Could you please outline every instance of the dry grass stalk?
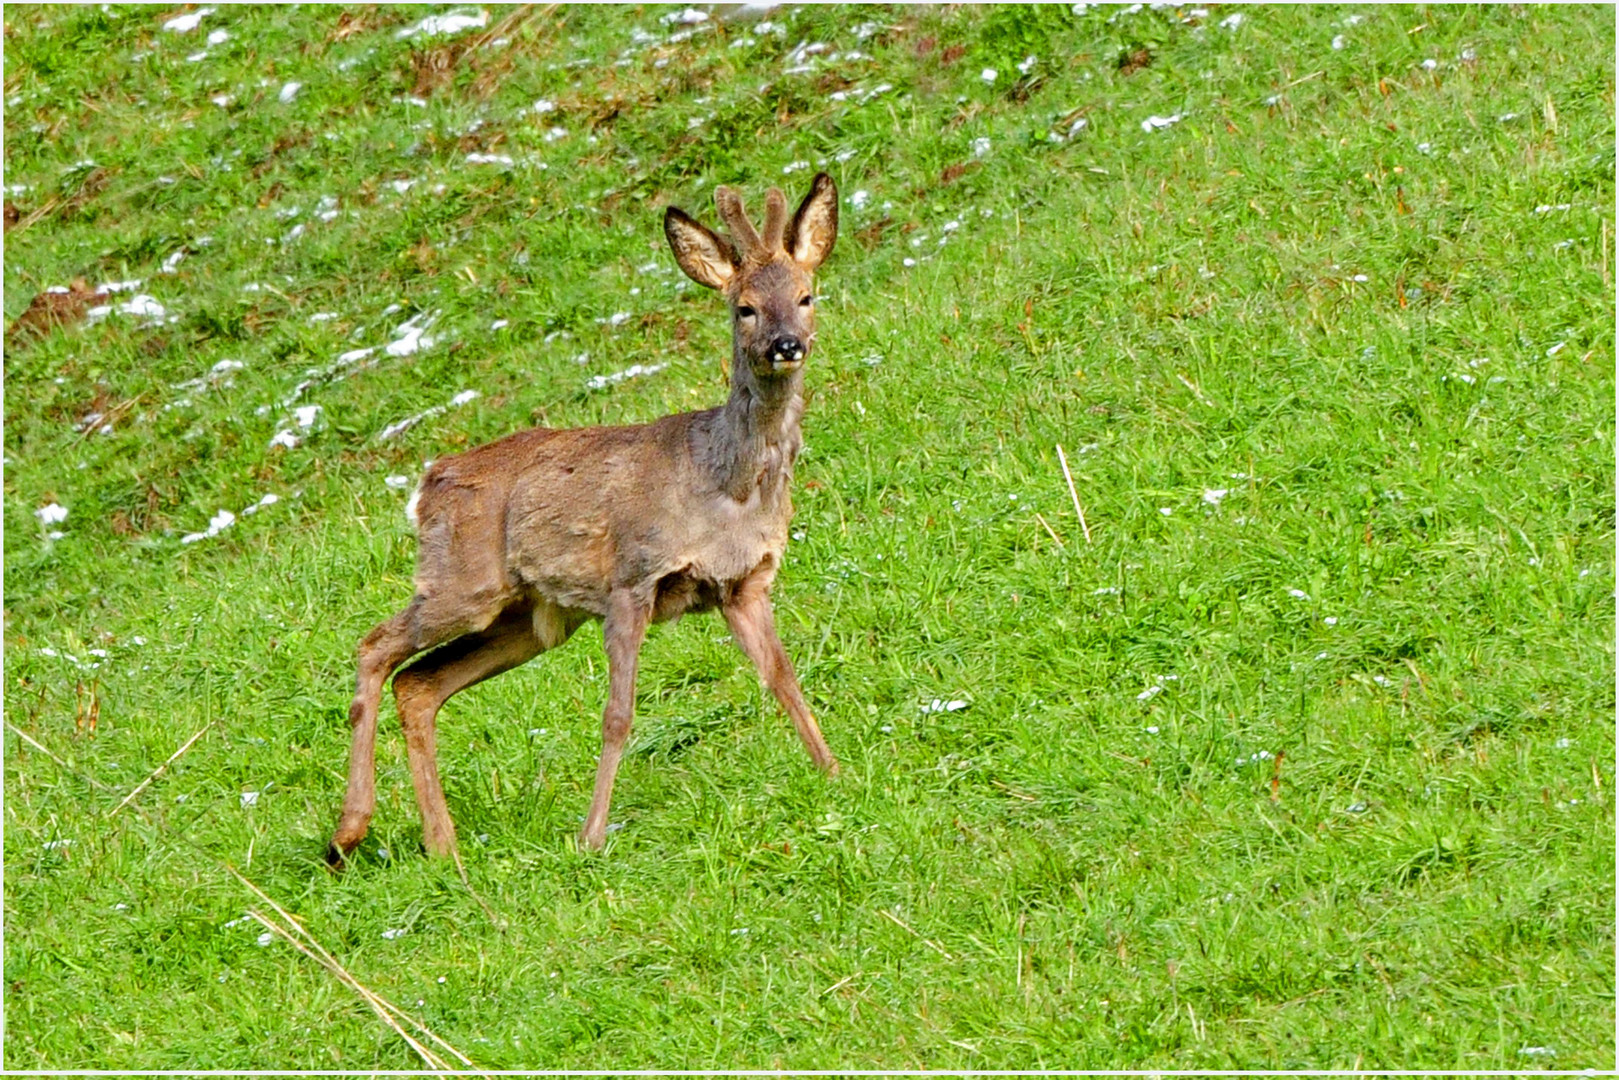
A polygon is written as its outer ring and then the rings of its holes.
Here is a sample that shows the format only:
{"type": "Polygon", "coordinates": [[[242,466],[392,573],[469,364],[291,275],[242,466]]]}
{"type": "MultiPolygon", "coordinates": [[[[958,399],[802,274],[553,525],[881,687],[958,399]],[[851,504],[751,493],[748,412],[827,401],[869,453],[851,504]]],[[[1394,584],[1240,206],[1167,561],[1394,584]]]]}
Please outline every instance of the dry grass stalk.
{"type": "Polygon", "coordinates": [[[925,945],[937,952],[948,960],[954,960],[953,956],[936,943],[928,939],[912,928],[894,914],[884,909],[878,908],[879,913],[887,918],[903,930],[919,939],[925,945]]]}
{"type": "Polygon", "coordinates": [[[108,814],[109,819],[114,816],[137,797],[142,791],[159,777],[176,760],[182,755],[204,734],[214,725],[212,720],[175,751],[169,758],[138,785],[108,814]]]}
{"type": "Polygon", "coordinates": [[[1049,524],[1040,513],[1036,512],[1035,516],[1040,523],[1061,549],[1067,547],[1049,524]]]}
{"type": "Polygon", "coordinates": [[[70,773],[84,780],[101,790],[109,790],[106,786],[76,766],[68,763],[11,723],[7,720],[4,725],[21,739],[48,757],[70,773]]]}
{"type": "Polygon", "coordinates": [[[429,1067],[436,1071],[446,1072],[455,1071],[451,1065],[406,1032],[381,1004],[381,1000],[341,969],[331,964],[300,941],[288,930],[254,909],[247,913],[262,925],[288,942],[301,952],[325,966],[359,993],[385,1023],[412,1047],[429,1067]]]}
{"type": "Polygon", "coordinates": [[[296,919],[233,867],[226,864],[227,869],[248,889],[285,921],[286,926],[280,926],[258,912],[250,911],[250,915],[269,929],[286,939],[306,955],[315,960],[363,998],[386,1023],[411,1045],[429,1066],[440,1071],[460,1071],[405,1031],[398,1021],[404,1021],[462,1062],[466,1069],[486,1076],[466,1056],[419,1021],[363,985],[339,963],[296,919]],[[294,932],[304,940],[299,941],[294,932]]]}
{"type": "Polygon", "coordinates": [[[1056,447],[1064,474],[1083,532],[1087,545],[1093,541],[1071,474],[1064,452],[1059,443],[1056,447]]]}

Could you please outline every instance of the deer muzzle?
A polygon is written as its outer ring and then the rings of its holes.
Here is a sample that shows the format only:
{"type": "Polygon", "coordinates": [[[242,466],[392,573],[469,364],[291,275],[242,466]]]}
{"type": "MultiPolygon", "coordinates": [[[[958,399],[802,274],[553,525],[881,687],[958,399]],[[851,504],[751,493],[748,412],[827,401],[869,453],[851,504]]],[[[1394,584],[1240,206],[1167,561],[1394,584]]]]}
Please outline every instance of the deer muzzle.
{"type": "Polygon", "coordinates": [[[801,365],[807,352],[806,344],[798,338],[787,334],[773,340],[767,355],[773,369],[787,369],[801,365]]]}

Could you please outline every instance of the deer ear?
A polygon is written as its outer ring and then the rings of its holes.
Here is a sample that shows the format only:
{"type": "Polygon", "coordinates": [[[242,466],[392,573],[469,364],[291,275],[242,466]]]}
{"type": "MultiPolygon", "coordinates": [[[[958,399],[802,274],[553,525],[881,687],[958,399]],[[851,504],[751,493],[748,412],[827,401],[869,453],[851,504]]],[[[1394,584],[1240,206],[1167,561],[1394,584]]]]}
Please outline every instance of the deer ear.
{"type": "Polygon", "coordinates": [[[665,233],[678,265],[693,280],[702,285],[719,290],[723,289],[734,275],[739,264],[735,251],[731,244],[677,208],[669,207],[666,211],[664,225],[665,233]]]}
{"type": "Polygon", "coordinates": [[[838,227],[838,199],[836,185],[828,174],[820,173],[813,180],[811,189],[797,210],[786,231],[785,248],[794,260],[807,272],[815,270],[832,250],[836,239],[838,227]]]}

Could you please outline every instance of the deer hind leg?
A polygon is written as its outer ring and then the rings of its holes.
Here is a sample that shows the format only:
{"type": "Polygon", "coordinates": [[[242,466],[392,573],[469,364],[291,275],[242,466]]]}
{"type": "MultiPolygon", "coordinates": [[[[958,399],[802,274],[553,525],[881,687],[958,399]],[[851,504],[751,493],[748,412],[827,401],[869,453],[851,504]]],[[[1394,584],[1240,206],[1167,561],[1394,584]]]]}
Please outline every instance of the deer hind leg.
{"type": "Polygon", "coordinates": [[[579,623],[567,621],[559,610],[543,604],[541,608],[511,607],[484,632],[468,635],[425,655],[398,673],[393,684],[398,713],[405,736],[410,770],[423,825],[424,846],[431,857],[453,856],[455,850],[455,833],[442,790],[436,763],[436,715],[445,702],[459,691],[518,666],[565,640],[579,623]]]}
{"type": "Polygon", "coordinates": [[[767,586],[755,578],[742,583],[721,610],[739,647],[753,662],[762,680],[770,689],[791,720],[817,767],[829,775],[838,775],[839,767],[804,699],[791,662],[777,635],[767,586]]]}
{"type": "Polygon", "coordinates": [[[325,858],[334,868],[365,837],[375,806],[374,756],[379,705],[383,685],[399,665],[418,653],[490,624],[501,608],[494,604],[486,613],[470,611],[463,596],[446,602],[418,594],[403,611],[373,628],[359,644],[356,691],[349,710],[352,739],[348,781],[341,817],[325,858]]]}
{"type": "Polygon", "coordinates": [[[349,712],[352,737],[348,782],[340,821],[327,851],[327,863],[336,867],[366,834],[375,805],[374,759],[378,709],[382,687],[393,670],[417,651],[412,645],[416,606],[414,602],[406,610],[375,627],[358,645],[358,668],[355,693],[349,712]]]}
{"type": "Polygon", "coordinates": [[[581,847],[598,851],[604,844],[610,803],[615,777],[632,724],[638,656],[651,616],[651,608],[643,608],[626,591],[613,593],[609,601],[609,611],[604,621],[604,642],[609,664],[609,697],[603,714],[603,743],[590,808],[580,834],[581,847]]]}

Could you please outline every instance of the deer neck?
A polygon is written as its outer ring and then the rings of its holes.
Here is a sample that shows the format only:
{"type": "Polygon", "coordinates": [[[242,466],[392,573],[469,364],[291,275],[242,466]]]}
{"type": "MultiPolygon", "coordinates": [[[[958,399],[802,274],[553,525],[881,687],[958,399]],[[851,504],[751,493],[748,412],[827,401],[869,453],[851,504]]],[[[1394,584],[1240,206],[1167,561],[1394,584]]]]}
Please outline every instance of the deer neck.
{"type": "Polygon", "coordinates": [[[721,490],[741,503],[757,494],[763,503],[785,503],[787,484],[802,443],[800,422],[803,410],[803,368],[777,376],[758,376],[744,357],[734,351],[730,395],[718,412],[707,464],[721,490]]]}

